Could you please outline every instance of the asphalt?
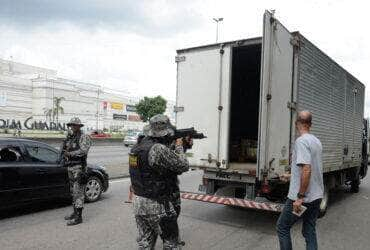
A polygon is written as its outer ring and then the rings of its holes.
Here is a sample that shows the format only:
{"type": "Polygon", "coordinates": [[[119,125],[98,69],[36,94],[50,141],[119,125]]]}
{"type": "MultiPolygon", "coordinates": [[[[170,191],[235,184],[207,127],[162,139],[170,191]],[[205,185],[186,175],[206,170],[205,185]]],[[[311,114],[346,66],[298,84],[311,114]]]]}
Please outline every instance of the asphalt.
{"type": "Polygon", "coordinates": [[[130,149],[126,147],[122,144],[123,145],[95,146],[91,147],[88,157],[88,163],[93,164],[105,166],[110,177],[111,178],[117,178],[126,177],[128,174],[128,153],[130,149]]]}
{"type": "MultiPolygon", "coordinates": [[[[128,155],[130,148],[124,146],[123,143],[119,144],[120,143],[109,143],[103,144],[93,145],[90,149],[87,160],[89,164],[100,165],[106,167],[110,179],[114,179],[126,177],[128,176],[128,155]]],[[[49,144],[54,147],[59,149],[60,145],[56,143],[49,144]]]]}
{"type": "MultiPolygon", "coordinates": [[[[129,183],[128,179],[111,180],[110,190],[104,194],[101,200],[95,203],[87,204],[84,213],[84,223],[74,227],[65,227],[64,215],[69,214],[72,209],[64,204],[52,203],[41,205],[28,206],[24,208],[1,213],[0,226],[0,250],[85,249],[138,249],[135,241],[137,232],[131,205],[123,202],[127,199],[129,183]]],[[[273,213],[241,209],[231,207],[188,200],[183,200],[180,224],[182,238],[186,243],[185,249],[279,249],[275,230],[275,226],[278,215],[273,213]]],[[[369,249],[370,241],[369,233],[370,229],[370,186],[369,177],[363,181],[359,194],[351,194],[346,187],[342,188],[333,193],[331,197],[331,205],[326,216],[318,220],[317,229],[320,249],[347,249],[369,249]]],[[[197,171],[192,171],[181,177],[181,190],[196,191],[197,186],[201,180],[201,173],[197,171]]],[[[302,226],[298,223],[292,230],[294,249],[305,249],[304,242],[300,232],[302,226]]],[[[158,240],[156,249],[161,249],[161,242],[158,240]]]]}

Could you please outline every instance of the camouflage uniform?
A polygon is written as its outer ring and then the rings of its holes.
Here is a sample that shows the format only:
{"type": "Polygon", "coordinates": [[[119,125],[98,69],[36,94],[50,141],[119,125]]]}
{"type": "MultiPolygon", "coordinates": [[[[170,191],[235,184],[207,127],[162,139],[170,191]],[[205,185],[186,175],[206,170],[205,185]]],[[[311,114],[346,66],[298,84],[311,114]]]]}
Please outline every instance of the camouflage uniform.
{"type": "MultiPolygon", "coordinates": [[[[162,239],[168,237],[166,238],[170,237],[177,240],[178,243],[183,246],[185,245],[185,242],[181,241],[179,233],[178,219],[180,215],[181,211],[181,198],[180,193],[179,180],[177,175],[173,173],[169,175],[169,179],[171,183],[171,196],[170,201],[172,204],[176,213],[176,216],[168,217],[164,218],[161,222],[162,233],[161,236],[162,239]]],[[[175,149],[175,143],[171,143],[171,149],[175,149]]]]}
{"type": "MultiPolygon", "coordinates": [[[[140,249],[154,249],[158,235],[163,236],[163,249],[181,249],[181,247],[178,243],[178,238],[173,235],[168,233],[169,232],[166,221],[171,220],[178,217],[173,204],[170,202],[171,198],[169,196],[167,201],[163,202],[154,199],[141,196],[136,193],[133,177],[131,176],[135,197],[133,201],[133,208],[139,234],[137,241],[140,249]]],[[[170,174],[180,174],[189,170],[189,165],[182,146],[176,146],[174,151],[162,143],[155,143],[151,147],[148,154],[148,163],[149,167],[153,173],[159,173],[159,176],[167,176],[170,174]]],[[[151,129],[148,136],[152,138],[165,136],[169,133],[160,133],[167,129],[164,128],[157,129],[157,134],[155,128],[156,124],[159,120],[162,124],[164,119],[168,125],[169,123],[168,118],[162,115],[159,115],[152,118],[150,122],[151,129]]],[[[144,143],[148,138],[143,139],[144,143]]],[[[134,147],[131,152],[135,151],[134,147]]]]}
{"type": "Polygon", "coordinates": [[[161,236],[162,239],[169,238],[169,237],[177,241],[180,245],[184,246],[185,244],[180,238],[179,232],[178,219],[180,215],[181,209],[181,200],[179,182],[177,176],[170,176],[171,181],[173,185],[172,193],[171,195],[170,202],[174,208],[175,212],[175,216],[168,216],[162,219],[160,225],[162,229],[161,236]]]}
{"type": "MultiPolygon", "coordinates": [[[[68,166],[68,174],[70,185],[70,189],[71,195],[73,199],[73,206],[76,208],[84,208],[85,190],[85,185],[80,183],[79,179],[81,178],[81,174],[86,172],[86,165],[82,164],[68,166]]],[[[80,131],[81,135],[75,134],[66,140],[67,148],[74,148],[79,143],[79,149],[69,152],[70,157],[82,157],[87,156],[89,150],[91,145],[91,140],[89,136],[84,134],[80,131]]]]}
{"type": "MultiPolygon", "coordinates": [[[[65,164],[67,165],[71,196],[72,196],[74,212],[70,216],[65,216],[65,220],[68,220],[67,225],[71,226],[76,225],[82,222],[82,210],[84,206],[85,194],[85,183],[87,159],[88,152],[90,148],[91,144],[91,140],[89,136],[84,134],[79,128],[72,134],[68,135],[66,139],[63,143],[61,149],[65,158],[65,164]]],[[[67,124],[67,126],[73,126],[81,128],[83,126],[79,118],[72,118],[70,123],[67,124]]]]}

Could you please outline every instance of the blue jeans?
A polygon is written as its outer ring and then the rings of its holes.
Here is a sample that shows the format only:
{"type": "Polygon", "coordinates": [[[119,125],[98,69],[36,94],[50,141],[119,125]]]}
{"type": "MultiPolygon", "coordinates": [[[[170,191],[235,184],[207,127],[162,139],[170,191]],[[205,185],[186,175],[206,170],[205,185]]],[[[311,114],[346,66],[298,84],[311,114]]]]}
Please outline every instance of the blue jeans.
{"type": "Polygon", "coordinates": [[[292,227],[299,219],[303,219],[302,234],[305,237],[306,247],[307,250],[317,250],[318,248],[316,233],[316,221],[319,214],[321,199],[316,200],[310,203],[304,203],[303,205],[307,207],[307,209],[300,218],[292,213],[293,209],[293,200],[287,199],[286,203],[280,216],[277,223],[277,231],[281,250],[292,250],[291,232],[290,231],[292,227]]]}

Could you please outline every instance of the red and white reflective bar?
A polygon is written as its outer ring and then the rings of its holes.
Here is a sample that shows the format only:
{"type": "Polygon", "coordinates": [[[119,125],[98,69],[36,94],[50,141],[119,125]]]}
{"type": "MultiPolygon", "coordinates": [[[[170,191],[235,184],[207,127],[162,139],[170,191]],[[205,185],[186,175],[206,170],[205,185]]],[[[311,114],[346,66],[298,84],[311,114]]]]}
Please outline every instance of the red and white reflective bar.
{"type": "Polygon", "coordinates": [[[181,192],[181,198],[191,200],[220,204],[227,205],[256,209],[277,212],[281,212],[283,207],[283,204],[274,203],[262,202],[258,202],[250,200],[235,198],[218,196],[194,193],[183,192],[182,194],[181,192]]]}

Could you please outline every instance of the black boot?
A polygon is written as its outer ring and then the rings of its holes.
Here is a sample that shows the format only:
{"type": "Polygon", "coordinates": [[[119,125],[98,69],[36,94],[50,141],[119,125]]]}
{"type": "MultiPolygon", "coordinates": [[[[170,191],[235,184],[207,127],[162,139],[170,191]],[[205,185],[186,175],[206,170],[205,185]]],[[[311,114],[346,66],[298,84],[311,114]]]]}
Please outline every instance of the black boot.
{"type": "Polygon", "coordinates": [[[65,220],[71,220],[76,216],[77,212],[75,207],[72,209],[74,209],[73,213],[64,217],[65,220]]]}
{"type": "Polygon", "coordinates": [[[82,212],[83,208],[76,208],[76,216],[72,219],[67,222],[67,226],[71,226],[76,225],[82,223],[82,212]]]}

